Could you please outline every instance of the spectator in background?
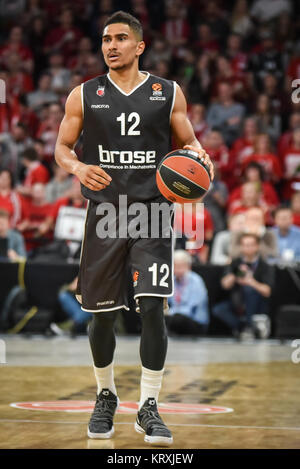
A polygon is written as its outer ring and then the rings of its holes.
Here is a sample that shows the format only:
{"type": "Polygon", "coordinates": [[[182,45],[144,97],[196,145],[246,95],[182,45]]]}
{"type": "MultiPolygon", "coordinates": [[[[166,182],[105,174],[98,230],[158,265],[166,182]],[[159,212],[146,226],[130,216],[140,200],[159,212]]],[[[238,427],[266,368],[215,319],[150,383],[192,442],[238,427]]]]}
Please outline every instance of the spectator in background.
{"type": "Polygon", "coordinates": [[[248,8],[248,4],[247,0],[236,0],[232,13],[231,18],[231,29],[234,34],[241,35],[244,39],[252,33],[254,29],[254,25],[250,18],[250,16],[248,8]]]}
{"type": "Polygon", "coordinates": [[[161,60],[162,61],[157,62],[155,69],[153,71],[154,74],[163,78],[165,78],[167,79],[170,73],[169,63],[161,60]]]}
{"type": "Polygon", "coordinates": [[[254,117],[256,121],[259,133],[263,133],[268,134],[274,145],[276,144],[281,132],[281,119],[279,115],[275,113],[271,106],[270,99],[267,95],[262,94],[257,98],[256,105],[256,113],[254,117]]]}
{"type": "Polygon", "coordinates": [[[214,34],[214,35],[219,42],[220,43],[224,42],[228,34],[229,30],[229,26],[224,9],[220,8],[219,2],[215,0],[210,0],[209,2],[205,2],[204,11],[205,22],[209,25],[214,34]]]}
{"type": "Polygon", "coordinates": [[[31,92],[34,86],[33,81],[31,75],[23,71],[22,66],[22,60],[18,53],[12,53],[7,57],[6,64],[6,68],[8,72],[7,91],[7,95],[9,98],[14,97],[18,98],[21,94],[31,92]]]}
{"type": "Polygon", "coordinates": [[[90,38],[85,36],[80,39],[78,47],[78,51],[73,57],[69,58],[68,64],[68,68],[81,74],[81,75],[85,73],[85,70],[87,66],[89,57],[95,58],[95,54],[93,52],[93,46],[92,42],[90,38]]]}
{"type": "Polygon", "coordinates": [[[57,94],[51,89],[52,78],[50,73],[43,72],[39,79],[38,84],[38,89],[28,94],[27,97],[28,106],[34,110],[34,111],[39,112],[45,104],[50,104],[48,103],[56,102],[58,98],[57,94]]]}
{"type": "Polygon", "coordinates": [[[54,102],[56,103],[49,104],[47,117],[41,124],[37,132],[37,138],[41,139],[45,143],[44,150],[44,161],[48,163],[52,163],[54,159],[54,154],[57,137],[60,124],[63,117],[63,110],[62,105],[58,102],[54,102]]]}
{"type": "Polygon", "coordinates": [[[50,30],[46,37],[44,45],[44,51],[47,55],[55,50],[61,52],[64,56],[65,60],[69,60],[67,59],[74,54],[77,49],[79,40],[83,36],[80,30],[74,26],[73,21],[73,14],[71,9],[65,7],[62,11],[59,17],[60,25],[54,29],[50,30]]]}
{"type": "Polygon", "coordinates": [[[172,48],[172,52],[176,58],[182,55],[183,48],[187,43],[190,36],[190,27],[188,22],[186,18],[186,9],[184,4],[174,2],[166,3],[166,20],[162,26],[162,34],[166,39],[172,48]]]}
{"type": "Polygon", "coordinates": [[[245,213],[236,213],[238,214],[228,216],[228,229],[217,233],[213,241],[212,248],[210,263],[218,265],[223,265],[228,264],[231,260],[230,253],[230,249],[232,237],[234,233],[240,233],[243,231],[245,219],[245,213]]]}
{"type": "Polygon", "coordinates": [[[292,141],[290,146],[284,153],[282,157],[283,176],[285,181],[283,189],[283,198],[288,201],[295,190],[295,185],[300,183],[300,127],[294,130],[292,134],[292,141]]]}
{"type": "Polygon", "coordinates": [[[79,180],[74,177],[71,180],[71,185],[69,189],[65,191],[64,195],[51,204],[51,208],[48,212],[44,220],[42,227],[42,232],[49,232],[54,230],[56,221],[61,207],[65,207],[86,208],[87,202],[83,196],[81,192],[81,188],[79,180]]]}
{"type": "Polygon", "coordinates": [[[63,197],[67,190],[71,189],[72,183],[72,179],[66,171],[55,163],[52,164],[52,170],[55,176],[51,180],[46,186],[46,200],[50,203],[54,202],[60,198],[63,197]]]}
{"type": "Polygon", "coordinates": [[[16,25],[11,28],[7,42],[0,48],[0,61],[1,65],[7,66],[9,58],[12,54],[16,54],[20,57],[21,61],[21,67],[24,72],[31,74],[33,71],[34,66],[33,57],[31,50],[24,44],[23,39],[23,32],[22,27],[16,25]]]}
{"type": "Polygon", "coordinates": [[[11,126],[20,123],[24,124],[28,130],[30,138],[34,138],[35,137],[39,124],[39,120],[36,114],[33,110],[29,108],[27,101],[27,94],[21,94],[18,99],[16,96],[11,104],[10,113],[10,120],[11,126]]]}
{"type": "MultiPolygon", "coordinates": [[[[43,140],[41,139],[36,138],[34,141],[34,142],[33,146],[38,156],[38,160],[41,162],[45,163],[45,144],[43,140]]],[[[47,165],[46,167],[49,169],[47,165]]]]}
{"type": "Polygon", "coordinates": [[[241,104],[234,101],[232,97],[232,87],[226,83],[220,83],[218,89],[218,102],[209,107],[207,115],[207,121],[209,126],[213,128],[219,128],[227,145],[231,146],[235,139],[239,137],[245,113],[245,107],[241,104]]]}
{"type": "Polygon", "coordinates": [[[210,244],[213,237],[214,229],[213,221],[209,211],[202,205],[195,203],[190,203],[183,206],[176,205],[174,224],[174,230],[180,241],[177,240],[176,246],[185,248],[193,257],[196,263],[206,263],[209,256],[210,244]]]}
{"type": "Polygon", "coordinates": [[[216,59],[216,74],[214,80],[211,96],[214,100],[218,93],[219,84],[226,83],[231,86],[233,98],[237,101],[242,102],[246,102],[248,99],[248,88],[245,77],[240,74],[235,74],[229,59],[225,56],[219,55],[216,59]]]}
{"type": "Polygon", "coordinates": [[[282,80],[283,62],[282,55],[278,50],[275,44],[275,39],[273,33],[269,30],[262,30],[260,34],[260,38],[261,40],[258,45],[251,57],[249,65],[250,70],[253,74],[253,79],[257,87],[261,89],[265,75],[270,73],[275,75],[278,80],[282,80]]]}
{"type": "Polygon", "coordinates": [[[61,96],[60,102],[63,107],[65,107],[65,105],[67,98],[70,93],[76,86],[80,86],[83,81],[83,75],[80,73],[76,71],[74,71],[71,75],[68,84],[68,88],[66,93],[61,96]]]}
{"type": "Polygon", "coordinates": [[[210,58],[215,58],[220,50],[220,46],[213,33],[211,26],[204,22],[197,25],[197,39],[195,42],[195,46],[197,50],[200,50],[210,58]]]}
{"type": "Polygon", "coordinates": [[[281,161],[282,161],[285,153],[292,145],[293,135],[293,131],[298,128],[300,128],[300,112],[294,112],[290,115],[289,122],[289,129],[280,136],[278,143],[278,154],[281,161]]]}
{"type": "Polygon", "coordinates": [[[266,134],[259,134],[256,139],[254,149],[254,153],[246,159],[244,161],[242,165],[242,173],[251,162],[255,162],[259,164],[263,167],[266,178],[266,180],[270,181],[277,184],[282,177],[282,169],[280,161],[278,157],[271,150],[271,144],[269,136],[266,134]]]}
{"type": "Polygon", "coordinates": [[[45,184],[50,180],[50,175],[48,171],[45,167],[38,159],[38,155],[33,147],[25,150],[22,155],[22,163],[26,169],[25,174],[25,178],[22,185],[18,186],[17,190],[20,194],[31,197],[33,185],[37,183],[45,184]]]}
{"type": "Polygon", "coordinates": [[[189,117],[193,127],[196,138],[200,141],[202,141],[203,137],[206,135],[209,130],[205,117],[205,106],[199,103],[194,103],[193,105],[192,103],[189,113],[189,117]]]}
{"type": "Polygon", "coordinates": [[[70,71],[63,66],[64,62],[64,58],[62,54],[58,52],[52,52],[49,57],[49,67],[46,72],[51,75],[51,90],[60,95],[66,92],[68,87],[68,83],[70,78],[70,71]]]}
{"type": "Polygon", "coordinates": [[[231,328],[233,336],[239,338],[253,338],[256,331],[260,338],[265,338],[269,335],[268,304],[268,298],[270,298],[274,282],[274,269],[264,261],[259,254],[259,238],[253,234],[242,234],[239,241],[241,257],[234,259],[230,265],[225,268],[224,275],[221,280],[221,284],[224,290],[228,292],[228,299],[215,305],[212,310],[213,314],[231,328]],[[257,314],[264,315],[265,323],[263,328],[257,331],[254,330],[254,318],[257,314]]]}
{"type": "Polygon", "coordinates": [[[188,84],[192,76],[193,76],[196,62],[196,54],[191,50],[187,48],[181,61],[181,63],[178,69],[177,74],[179,81],[184,84],[188,84]]]}
{"type": "Polygon", "coordinates": [[[291,261],[295,260],[300,261],[300,228],[299,228],[293,224],[293,213],[290,207],[281,206],[276,209],[275,215],[275,225],[273,229],[277,239],[279,249],[279,253],[282,260],[291,261]]]}
{"type": "Polygon", "coordinates": [[[201,102],[207,105],[209,96],[209,88],[211,83],[210,62],[210,58],[209,54],[205,51],[196,61],[194,71],[187,88],[187,93],[189,97],[189,101],[193,103],[197,103],[201,102]]]}
{"type": "Polygon", "coordinates": [[[26,252],[23,238],[21,234],[14,230],[10,229],[10,213],[0,208],[0,258],[8,259],[12,261],[17,261],[23,258],[26,258],[26,252]]]}
{"type": "Polygon", "coordinates": [[[206,333],[208,328],[209,321],[208,302],[208,296],[206,287],[201,277],[196,273],[191,270],[192,262],[192,258],[185,250],[176,250],[174,254],[174,296],[168,299],[169,305],[169,314],[166,315],[166,323],[169,332],[181,335],[189,335],[198,336],[206,333]]]}
{"type": "Polygon", "coordinates": [[[12,174],[9,170],[4,169],[0,171],[0,209],[4,210],[8,212],[10,216],[10,224],[11,228],[15,228],[20,221],[23,215],[24,206],[24,202],[20,195],[14,189],[14,182],[12,174]]]}
{"type": "Polygon", "coordinates": [[[219,171],[217,167],[215,167],[215,176],[213,181],[210,186],[209,190],[205,196],[204,201],[205,206],[210,213],[213,221],[214,229],[214,233],[224,230],[226,225],[225,216],[225,209],[227,204],[228,192],[226,184],[220,179],[220,175],[219,171]]]}
{"type": "Polygon", "coordinates": [[[27,253],[42,245],[51,241],[53,237],[53,233],[45,223],[45,220],[51,215],[53,208],[51,204],[47,203],[45,196],[45,184],[37,183],[32,186],[32,197],[27,202],[24,208],[24,216],[20,223],[17,225],[17,229],[23,234],[25,240],[27,253]]]}
{"type": "Polygon", "coordinates": [[[231,67],[235,76],[239,78],[245,78],[247,74],[248,64],[248,54],[245,53],[242,48],[242,35],[235,33],[231,33],[227,39],[227,46],[225,51],[225,55],[230,61],[231,67]]]}
{"type": "MultiPolygon", "coordinates": [[[[253,234],[259,238],[260,244],[259,249],[259,253],[263,259],[274,259],[278,257],[278,249],[277,240],[272,229],[266,227],[265,220],[265,216],[263,210],[259,207],[253,207],[244,212],[244,225],[241,231],[244,233],[253,234]]],[[[232,234],[229,250],[229,254],[232,260],[240,255],[240,246],[239,239],[240,233],[236,232],[232,234]]]]}
{"type": "MultiPolygon", "coordinates": [[[[277,77],[271,73],[267,73],[263,80],[263,86],[261,95],[267,96],[269,99],[269,105],[271,112],[275,115],[278,122],[275,126],[278,125],[278,133],[280,137],[282,125],[281,124],[286,122],[286,117],[290,110],[290,91],[288,95],[283,91],[281,86],[279,86],[279,81],[277,77]]],[[[278,140],[278,136],[274,135],[275,144],[278,140]]]]}
{"type": "Polygon", "coordinates": [[[234,167],[235,182],[238,181],[241,175],[241,171],[242,163],[249,157],[254,153],[254,147],[258,133],[257,125],[256,121],[253,117],[249,117],[244,120],[243,132],[242,136],[235,141],[231,149],[230,158],[234,167]]]}
{"type": "Polygon", "coordinates": [[[158,36],[154,38],[152,43],[148,49],[145,56],[143,64],[144,64],[145,69],[150,70],[148,69],[153,69],[156,67],[157,63],[161,61],[170,62],[172,57],[172,52],[168,42],[162,35],[158,35],[158,36]]]}
{"type": "Polygon", "coordinates": [[[241,198],[235,200],[229,205],[228,209],[228,213],[231,215],[237,213],[242,213],[253,207],[259,207],[263,209],[266,221],[269,226],[273,221],[270,213],[270,209],[266,201],[263,197],[262,190],[255,182],[246,182],[241,187],[241,198]]]}
{"type": "Polygon", "coordinates": [[[221,180],[229,186],[231,181],[232,172],[233,168],[229,156],[229,150],[227,146],[224,142],[221,132],[215,129],[212,129],[203,136],[201,141],[203,146],[210,156],[214,162],[215,167],[218,169],[221,180]]]}
{"type": "Polygon", "coordinates": [[[300,191],[294,193],[291,199],[291,207],[293,215],[293,224],[300,228],[300,191]]]}
{"type": "Polygon", "coordinates": [[[28,130],[26,126],[20,122],[16,123],[18,124],[12,125],[11,133],[4,133],[0,134],[0,169],[6,169],[10,170],[17,181],[20,179],[21,160],[21,156],[24,151],[28,148],[32,146],[32,140],[28,134],[28,130]]]}
{"type": "MultiPolygon", "coordinates": [[[[58,300],[62,309],[67,315],[71,319],[70,330],[69,328],[70,333],[73,338],[80,334],[86,334],[88,321],[92,318],[92,314],[82,310],[80,305],[77,300],[75,294],[77,286],[78,278],[77,276],[71,283],[62,287],[59,292],[58,296],[58,300]]],[[[60,328],[55,324],[51,324],[51,329],[55,332],[60,328]]],[[[63,332],[62,330],[59,332],[63,332]]]]}
{"type": "Polygon", "coordinates": [[[43,52],[43,45],[47,30],[46,20],[45,15],[41,13],[33,17],[29,24],[26,28],[28,28],[28,44],[33,54],[34,60],[34,81],[37,82],[42,70],[46,68],[47,63],[46,58],[43,52]]]}
{"type": "Polygon", "coordinates": [[[296,79],[300,79],[300,43],[298,40],[298,42],[293,48],[291,52],[292,52],[292,56],[290,57],[286,72],[286,77],[285,88],[287,93],[290,93],[292,88],[292,81],[296,79]]]}
{"type": "Polygon", "coordinates": [[[94,55],[95,56],[91,56],[86,59],[86,67],[85,74],[82,81],[84,82],[97,76],[103,73],[103,65],[99,57],[94,55]]]}
{"type": "MultiPolygon", "coordinates": [[[[279,203],[279,199],[276,191],[271,183],[265,180],[265,175],[263,167],[257,162],[253,161],[248,164],[244,170],[242,176],[243,183],[251,182],[256,184],[259,189],[261,189],[263,198],[266,202],[269,207],[270,212],[275,209],[279,203]]],[[[242,184],[234,189],[231,193],[228,202],[230,206],[235,200],[239,200],[241,197],[242,184]]]]}

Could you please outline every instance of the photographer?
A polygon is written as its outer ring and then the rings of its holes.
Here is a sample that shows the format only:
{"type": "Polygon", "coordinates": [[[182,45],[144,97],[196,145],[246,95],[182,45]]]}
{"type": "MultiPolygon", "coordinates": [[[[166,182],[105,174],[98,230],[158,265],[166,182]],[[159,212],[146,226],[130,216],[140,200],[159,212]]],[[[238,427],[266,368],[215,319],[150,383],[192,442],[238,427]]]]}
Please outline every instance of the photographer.
{"type": "Polygon", "coordinates": [[[260,240],[255,234],[243,233],[239,237],[240,256],[232,261],[230,265],[225,269],[224,275],[221,280],[221,284],[224,290],[228,291],[228,299],[220,303],[216,304],[213,308],[213,314],[229,326],[232,330],[233,335],[238,338],[254,338],[254,333],[261,338],[266,338],[269,334],[268,299],[271,295],[274,278],[274,269],[266,263],[259,254],[260,240]],[[253,320],[255,318],[256,327],[253,320]]]}

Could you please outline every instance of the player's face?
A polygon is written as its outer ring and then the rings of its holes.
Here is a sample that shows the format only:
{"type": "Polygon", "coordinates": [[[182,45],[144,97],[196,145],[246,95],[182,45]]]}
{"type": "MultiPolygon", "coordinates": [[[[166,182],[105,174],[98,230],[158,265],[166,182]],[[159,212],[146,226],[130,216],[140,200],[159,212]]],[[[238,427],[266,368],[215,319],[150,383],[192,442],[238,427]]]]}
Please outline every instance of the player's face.
{"type": "Polygon", "coordinates": [[[106,26],[108,27],[104,28],[102,40],[102,51],[105,62],[108,67],[113,70],[121,70],[130,67],[138,58],[143,52],[145,45],[143,41],[138,41],[138,40],[134,33],[127,24],[117,23],[106,26]]]}

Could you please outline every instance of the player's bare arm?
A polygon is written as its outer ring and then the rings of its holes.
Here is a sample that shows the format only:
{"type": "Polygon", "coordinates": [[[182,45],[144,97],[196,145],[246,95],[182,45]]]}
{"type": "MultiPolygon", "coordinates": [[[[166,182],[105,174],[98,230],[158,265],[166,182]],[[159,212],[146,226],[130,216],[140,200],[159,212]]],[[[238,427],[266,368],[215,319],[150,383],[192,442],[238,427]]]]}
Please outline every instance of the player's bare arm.
{"type": "Polygon", "coordinates": [[[104,189],[110,184],[111,178],[103,169],[96,165],[88,165],[79,161],[74,150],[77,141],[81,133],[83,125],[83,121],[80,86],[77,86],[70,94],[67,100],[65,108],[65,115],[61,123],[58,135],[55,151],[55,157],[57,164],[63,168],[68,172],[77,176],[81,183],[90,189],[96,191],[104,189]]]}
{"type": "Polygon", "coordinates": [[[212,181],[214,177],[214,168],[209,156],[206,152],[202,147],[199,141],[196,139],[192,125],[187,116],[187,102],[181,89],[177,84],[176,89],[176,94],[173,111],[171,117],[171,124],[172,130],[176,140],[181,147],[185,149],[192,150],[198,153],[200,158],[205,164],[209,166],[211,179],[212,181]]]}

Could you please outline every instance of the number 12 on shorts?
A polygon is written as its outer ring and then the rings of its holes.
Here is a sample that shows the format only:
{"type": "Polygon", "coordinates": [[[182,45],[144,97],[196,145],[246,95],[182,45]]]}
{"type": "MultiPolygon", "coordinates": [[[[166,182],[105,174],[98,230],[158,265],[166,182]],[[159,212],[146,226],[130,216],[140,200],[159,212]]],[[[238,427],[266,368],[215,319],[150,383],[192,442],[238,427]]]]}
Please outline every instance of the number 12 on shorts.
{"type": "MultiPolygon", "coordinates": [[[[168,279],[169,275],[169,266],[166,264],[162,264],[159,270],[159,273],[163,275],[161,277],[159,282],[159,286],[164,287],[168,287],[169,285],[167,281],[166,280],[168,279]]],[[[152,266],[148,268],[148,271],[152,273],[152,284],[153,286],[157,286],[158,278],[158,267],[157,263],[153,263],[153,265],[152,266]]]]}

